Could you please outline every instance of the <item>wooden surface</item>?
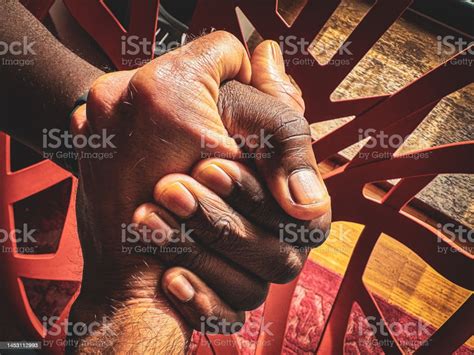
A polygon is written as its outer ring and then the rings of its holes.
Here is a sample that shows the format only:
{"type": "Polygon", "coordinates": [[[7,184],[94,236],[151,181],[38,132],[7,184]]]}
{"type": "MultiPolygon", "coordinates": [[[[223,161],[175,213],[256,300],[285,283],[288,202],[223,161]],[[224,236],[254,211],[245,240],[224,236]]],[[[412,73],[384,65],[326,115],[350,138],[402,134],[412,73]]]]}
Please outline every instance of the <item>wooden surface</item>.
{"type": "MultiPolygon", "coordinates": [[[[414,253],[387,235],[382,235],[372,255],[364,275],[364,283],[370,291],[437,328],[473,293],[446,280],[414,253]]],[[[445,53],[438,54],[436,36],[446,34],[441,28],[414,21],[412,15],[398,20],[336,90],[331,97],[335,100],[357,97],[393,93],[449,58],[445,53]]],[[[474,139],[474,84],[445,98],[431,113],[399,150],[403,152],[449,143],[474,139]]],[[[467,175],[438,177],[416,197],[452,218],[472,228],[474,224],[474,177],[467,175]]],[[[370,8],[370,1],[343,0],[339,8],[312,44],[312,52],[321,64],[327,62],[370,8]]],[[[311,253],[311,260],[341,275],[345,271],[355,243],[364,226],[345,222],[336,222],[326,243],[311,253]]],[[[290,24],[298,10],[298,6],[304,5],[304,0],[290,1],[282,1],[280,11],[290,24]]],[[[313,125],[313,133],[317,138],[351,118],[342,119],[313,125]]],[[[349,159],[357,153],[357,146],[342,152],[343,156],[349,159]]],[[[466,343],[474,350],[474,336],[466,343]]],[[[412,211],[423,218],[430,219],[419,211],[412,211]]]]}
{"type": "MultiPolygon", "coordinates": [[[[441,326],[449,316],[473,293],[446,280],[414,253],[398,242],[386,235],[382,235],[374,250],[363,277],[364,283],[370,292],[380,297],[388,302],[403,309],[408,313],[435,327],[441,326]]],[[[335,222],[332,226],[331,234],[326,242],[320,247],[312,251],[310,256],[311,260],[343,276],[354,246],[364,226],[353,223],[343,222],[335,222]]],[[[471,337],[467,344],[474,350],[474,337],[471,337]]]]}
{"type": "MultiPolygon", "coordinates": [[[[437,36],[450,34],[440,27],[417,23],[412,16],[399,19],[369,52],[335,91],[332,96],[333,100],[393,93],[451,57],[446,51],[438,51],[437,36]]],[[[474,84],[471,85],[443,99],[398,151],[401,153],[461,141],[474,140],[474,84]]],[[[472,228],[474,224],[474,177],[467,175],[448,176],[444,175],[437,178],[418,195],[421,200],[454,219],[472,228]]],[[[312,44],[313,51],[320,62],[327,62],[338,47],[347,37],[370,8],[367,1],[343,0],[341,5],[312,44]]],[[[314,125],[314,134],[319,136],[333,129],[348,119],[343,119],[338,122],[330,122],[314,125]]],[[[343,157],[352,158],[356,153],[359,146],[342,151],[343,157]]]]}

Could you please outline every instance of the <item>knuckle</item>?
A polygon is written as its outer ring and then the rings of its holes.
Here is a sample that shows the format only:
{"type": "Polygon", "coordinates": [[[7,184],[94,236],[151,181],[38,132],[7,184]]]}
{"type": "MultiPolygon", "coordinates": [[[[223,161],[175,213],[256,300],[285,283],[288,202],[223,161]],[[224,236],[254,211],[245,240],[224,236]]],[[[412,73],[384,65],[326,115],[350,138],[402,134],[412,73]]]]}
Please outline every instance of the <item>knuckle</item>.
{"type": "Polygon", "coordinates": [[[290,108],[286,107],[277,115],[277,119],[273,121],[274,125],[273,129],[274,131],[275,139],[281,144],[291,139],[298,140],[304,140],[311,139],[311,134],[309,125],[305,118],[290,108]]]}
{"type": "Polygon", "coordinates": [[[193,227],[197,230],[204,231],[208,246],[214,243],[219,243],[218,247],[225,247],[225,249],[229,249],[233,247],[234,243],[238,241],[244,230],[240,217],[233,211],[228,209],[227,205],[222,205],[220,202],[211,200],[209,197],[206,199],[201,200],[201,207],[200,211],[193,220],[193,227]]]}
{"type": "Polygon", "coordinates": [[[230,44],[238,46],[242,46],[242,44],[236,36],[235,36],[231,33],[227,31],[221,30],[217,30],[219,31],[215,31],[210,34],[211,37],[216,39],[216,40],[226,44],[230,44]]]}
{"type": "Polygon", "coordinates": [[[96,79],[89,90],[87,101],[87,118],[93,122],[96,125],[105,125],[107,121],[103,119],[106,117],[112,117],[117,104],[119,104],[122,98],[122,94],[123,84],[129,80],[127,72],[117,72],[105,74],[96,79]]]}
{"type": "Polygon", "coordinates": [[[114,73],[109,73],[101,76],[94,81],[89,91],[87,102],[89,104],[99,104],[105,101],[107,97],[109,92],[109,88],[113,85],[116,79],[114,73]]]}
{"type": "Polygon", "coordinates": [[[216,235],[219,239],[223,238],[227,238],[231,236],[236,234],[237,231],[235,218],[231,213],[225,213],[216,219],[210,221],[216,235]]]}

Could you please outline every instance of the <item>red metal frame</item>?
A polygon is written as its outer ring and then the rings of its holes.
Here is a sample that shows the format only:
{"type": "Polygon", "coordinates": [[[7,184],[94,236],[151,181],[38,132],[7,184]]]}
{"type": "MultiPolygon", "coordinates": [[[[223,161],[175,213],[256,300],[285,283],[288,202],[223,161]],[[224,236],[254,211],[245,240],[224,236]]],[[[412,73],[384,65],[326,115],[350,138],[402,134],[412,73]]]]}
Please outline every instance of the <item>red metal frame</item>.
{"type": "MultiPolygon", "coordinates": [[[[48,160],[43,161],[18,171],[12,172],[10,168],[10,137],[0,132],[0,187],[2,191],[0,198],[0,229],[11,231],[15,229],[15,221],[12,204],[49,188],[68,179],[73,179],[71,195],[69,200],[68,209],[57,250],[55,253],[38,255],[16,253],[16,240],[12,238],[5,241],[4,246],[15,251],[11,253],[2,253],[0,259],[1,281],[9,292],[5,295],[10,304],[14,307],[15,313],[30,336],[39,339],[52,340],[54,345],[53,351],[58,351],[62,348],[56,340],[64,338],[63,332],[55,336],[46,333],[42,323],[35,314],[30,305],[22,279],[25,278],[42,280],[74,281],[79,283],[82,278],[82,255],[77,232],[75,208],[75,194],[77,187],[77,180],[69,173],[48,160]]],[[[79,294],[79,287],[57,318],[56,324],[62,324],[67,319],[71,305],[79,294]]]]}
{"type": "MultiPolygon", "coordinates": [[[[428,149],[418,152],[429,154],[429,158],[416,160],[408,156],[391,156],[397,148],[362,147],[359,153],[390,153],[386,159],[362,159],[360,154],[356,158],[324,177],[332,197],[334,221],[348,221],[364,224],[365,228],[357,243],[328,319],[317,352],[323,354],[342,354],[347,323],[353,303],[357,301],[366,315],[383,320],[383,315],[362,281],[362,276],[373,249],[381,233],[386,233],[414,251],[445,278],[469,290],[474,290],[472,256],[454,244],[434,228],[401,210],[423,188],[439,174],[473,173],[474,142],[463,142],[428,149]],[[396,178],[402,179],[378,202],[363,196],[363,187],[368,183],[396,178]],[[454,247],[459,252],[442,255],[435,252],[438,245],[454,247]]],[[[443,97],[474,82],[474,68],[456,65],[448,61],[394,94],[337,101],[330,100],[331,94],[377,41],[406,9],[412,0],[378,0],[346,40],[350,42],[351,56],[343,52],[335,55],[333,59],[351,59],[348,66],[316,65],[312,67],[291,66],[287,69],[304,92],[307,109],[306,116],[311,123],[348,116],[355,118],[314,143],[314,150],[319,162],[330,157],[359,140],[359,129],[374,128],[376,133],[409,135],[443,97]]],[[[290,28],[277,12],[278,2],[273,0],[252,1],[248,0],[199,0],[191,26],[191,33],[199,33],[204,29],[216,28],[230,31],[243,40],[242,32],[235,11],[237,5],[264,38],[277,40],[282,35],[290,35],[310,39],[314,38],[340,3],[340,0],[309,1],[290,28]]],[[[124,28],[101,0],[64,0],[65,4],[84,29],[96,40],[118,69],[123,68],[120,50],[121,36],[133,34],[154,43],[159,0],[134,1],[128,31],[124,28]]],[[[25,322],[42,335],[19,281],[19,277],[77,280],[78,269],[50,269],[54,265],[70,265],[63,254],[78,247],[74,217],[74,192],[59,250],[53,257],[13,255],[0,260],[11,290],[10,299],[25,322]]],[[[9,155],[8,138],[1,135],[2,163],[0,172],[2,189],[0,223],[2,227],[14,228],[11,204],[71,176],[49,162],[43,162],[15,173],[9,171],[9,155]]],[[[292,297],[297,281],[285,285],[273,285],[264,308],[264,321],[274,324],[272,331],[274,335],[260,334],[256,350],[256,354],[276,354],[281,351],[292,297]]],[[[445,354],[458,348],[474,333],[473,324],[469,317],[474,313],[474,297],[472,296],[429,339],[430,347],[420,347],[417,353],[427,352],[445,354]]],[[[227,342],[216,342],[226,336],[207,336],[197,353],[239,354],[239,349],[227,342]]],[[[384,352],[398,354],[403,351],[398,347],[383,347],[384,352]]],[[[456,58],[473,59],[473,55],[467,52],[457,54],[456,58]]],[[[299,53],[297,59],[308,58],[309,54],[299,53]]],[[[375,334],[382,340],[381,334],[375,334]]]]}

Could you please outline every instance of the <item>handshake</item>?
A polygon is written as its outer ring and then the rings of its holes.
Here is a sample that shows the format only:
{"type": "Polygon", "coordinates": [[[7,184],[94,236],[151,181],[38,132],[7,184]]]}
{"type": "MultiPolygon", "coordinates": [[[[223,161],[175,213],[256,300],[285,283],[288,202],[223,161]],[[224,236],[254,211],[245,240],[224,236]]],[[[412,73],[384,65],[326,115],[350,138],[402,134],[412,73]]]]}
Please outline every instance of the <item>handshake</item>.
{"type": "Polygon", "coordinates": [[[98,77],[90,90],[87,103],[79,107],[72,116],[71,129],[74,134],[88,137],[106,132],[113,136],[113,144],[99,148],[114,158],[101,160],[87,158],[88,147],[80,148],[78,207],[78,226],[84,257],[84,272],[81,293],[71,312],[70,320],[88,323],[107,318],[95,331],[79,339],[79,352],[99,351],[96,341],[115,351],[168,351],[185,349],[192,329],[205,330],[203,319],[220,319],[226,325],[220,332],[226,333],[238,330],[245,320],[245,311],[255,309],[264,302],[270,283],[286,283],[295,278],[302,269],[310,249],[324,241],[331,223],[330,198],[319,173],[313,152],[309,125],[304,117],[304,102],[299,88],[285,72],[283,58],[277,43],[266,41],[257,46],[250,60],[241,43],[229,33],[216,31],[162,56],[136,70],[115,72],[98,77]]]}

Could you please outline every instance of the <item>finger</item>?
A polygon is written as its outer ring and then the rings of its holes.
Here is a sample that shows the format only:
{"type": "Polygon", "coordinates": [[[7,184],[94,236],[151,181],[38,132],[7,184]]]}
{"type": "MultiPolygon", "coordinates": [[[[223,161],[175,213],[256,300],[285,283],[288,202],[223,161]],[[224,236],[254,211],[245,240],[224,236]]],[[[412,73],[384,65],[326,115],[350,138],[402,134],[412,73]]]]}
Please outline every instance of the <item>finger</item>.
{"type": "Polygon", "coordinates": [[[242,311],[235,311],[212,290],[205,282],[192,272],[186,269],[178,267],[174,267],[166,271],[162,277],[161,285],[164,292],[168,298],[172,302],[188,324],[194,329],[209,334],[231,334],[240,330],[243,326],[245,322],[245,313],[242,311]]]}
{"type": "Polygon", "coordinates": [[[276,41],[266,40],[258,45],[254,51],[251,58],[252,74],[252,78],[251,85],[260,90],[278,99],[300,113],[304,113],[305,106],[301,91],[286,73],[285,70],[284,59],[280,47],[276,41]]]}
{"type": "Polygon", "coordinates": [[[279,241],[277,237],[254,225],[224,202],[221,198],[189,176],[180,174],[171,174],[161,179],[155,187],[154,196],[157,203],[174,214],[178,220],[185,221],[186,225],[193,230],[192,237],[198,242],[213,250],[218,254],[230,260],[249,272],[266,281],[277,283],[285,283],[295,278],[302,269],[307,255],[307,251],[294,248],[288,244],[279,241]]]}
{"type": "Polygon", "coordinates": [[[87,116],[89,120],[89,125],[92,131],[97,132],[103,129],[111,129],[118,128],[118,120],[121,116],[116,113],[124,108],[129,95],[129,84],[130,80],[138,70],[134,70],[120,71],[105,74],[101,76],[94,82],[89,91],[87,101],[87,116]]]}
{"type": "MultiPolygon", "coordinates": [[[[193,79],[202,83],[209,92],[215,104],[219,94],[219,88],[222,82],[230,79],[234,79],[249,85],[251,78],[251,65],[246,50],[242,44],[235,36],[228,32],[224,31],[216,31],[199,38],[177,49],[166,54],[169,63],[174,66],[182,66],[183,72],[192,73],[193,79]]],[[[158,59],[149,63],[145,66],[153,70],[164,63],[158,59]]],[[[176,68],[172,72],[177,73],[176,68]]]]}
{"type": "Polygon", "coordinates": [[[310,221],[306,221],[294,218],[285,213],[275,200],[269,191],[249,167],[238,162],[216,158],[204,160],[198,163],[193,170],[192,175],[194,179],[214,192],[235,210],[257,225],[271,232],[282,241],[292,244],[315,247],[323,243],[329,234],[331,219],[331,212],[329,211],[322,216],[310,221]]]}
{"type": "Polygon", "coordinates": [[[254,275],[223,259],[208,249],[204,249],[188,235],[192,230],[183,224],[179,224],[169,212],[152,203],[146,203],[137,208],[134,214],[129,237],[127,241],[135,244],[139,238],[146,245],[157,247],[157,249],[146,249],[151,253],[155,254],[166,266],[180,266],[192,271],[202,279],[210,287],[229,305],[236,310],[252,310],[262,304],[266,297],[268,290],[268,284],[254,275]]]}
{"type": "Polygon", "coordinates": [[[274,98],[257,90],[234,81],[230,81],[224,84],[221,88],[218,105],[223,121],[231,136],[239,135],[245,137],[244,147],[251,157],[255,159],[258,171],[262,174],[276,200],[287,213],[296,218],[306,220],[311,220],[327,213],[330,208],[330,199],[326,188],[318,170],[311,143],[310,129],[306,120],[301,114],[274,98]]]}

